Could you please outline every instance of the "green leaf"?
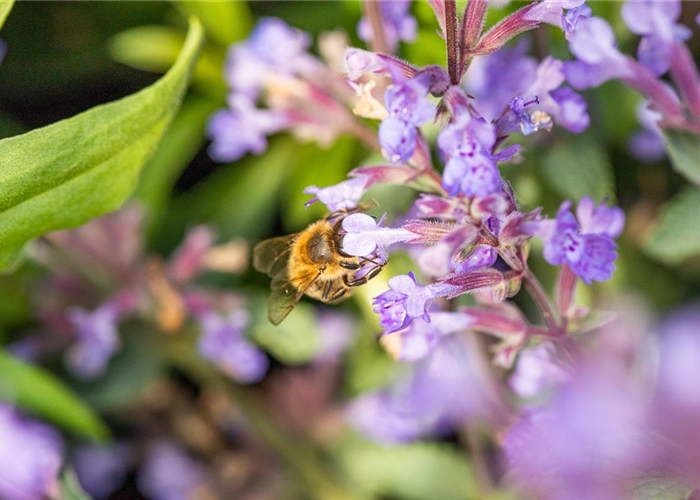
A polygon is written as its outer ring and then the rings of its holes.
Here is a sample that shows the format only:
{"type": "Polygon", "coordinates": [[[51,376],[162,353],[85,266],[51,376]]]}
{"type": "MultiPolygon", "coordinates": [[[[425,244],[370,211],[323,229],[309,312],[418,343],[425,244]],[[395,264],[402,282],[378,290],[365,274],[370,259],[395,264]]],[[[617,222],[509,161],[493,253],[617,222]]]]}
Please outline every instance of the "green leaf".
{"type": "Polygon", "coordinates": [[[98,106],[74,117],[0,142],[0,270],[7,268],[23,245],[30,239],[52,230],[76,227],[91,219],[121,206],[135,188],[141,169],[153,153],[179,106],[185,91],[202,42],[202,30],[199,22],[192,18],[187,41],[176,63],[166,75],[153,85],[133,95],[109,104],[98,106]]]}
{"type": "Polygon", "coordinates": [[[14,0],[2,0],[0,3],[0,29],[3,26],[8,16],[14,5],[14,0]]]}
{"type": "Polygon", "coordinates": [[[74,470],[70,468],[64,471],[59,479],[60,489],[60,500],[93,500],[83,489],[74,470]]]}
{"type": "Polygon", "coordinates": [[[396,446],[382,446],[358,439],[353,439],[340,450],[340,461],[346,475],[360,488],[373,495],[392,498],[397,497],[410,500],[465,500],[477,497],[470,467],[463,453],[449,445],[425,442],[396,446]]]}
{"type": "Polygon", "coordinates": [[[662,132],[666,142],[666,146],[673,168],[688,180],[700,186],[700,137],[693,133],[677,130],[670,130],[668,129],[662,132]]]}
{"type": "Polygon", "coordinates": [[[96,414],[58,379],[38,366],[27,364],[4,352],[0,351],[0,398],[28,410],[74,434],[96,440],[105,439],[109,434],[109,430],[96,414]]]}
{"type": "Polygon", "coordinates": [[[148,223],[150,229],[160,224],[177,179],[202,147],[205,141],[205,136],[204,132],[207,121],[211,115],[221,104],[214,100],[198,97],[187,97],[169,129],[166,133],[157,151],[144,168],[135,196],[141,203],[148,213],[148,223]]]}
{"type": "Polygon", "coordinates": [[[700,254],[700,226],[697,221],[700,213],[700,189],[688,186],[677,195],[664,205],[660,216],[646,242],[646,251],[651,255],[668,264],[679,264],[692,257],[700,254]]]}
{"type": "Polygon", "coordinates": [[[221,45],[226,46],[247,36],[252,26],[252,17],[247,2],[230,0],[194,1],[176,1],[172,3],[187,16],[195,15],[201,20],[207,35],[221,45]]]}
{"type": "Polygon", "coordinates": [[[597,202],[606,197],[612,198],[614,194],[614,180],[611,162],[606,152],[599,143],[592,139],[584,137],[576,137],[557,144],[545,155],[540,167],[543,175],[547,182],[563,197],[567,199],[578,200],[585,196],[590,196],[597,202]]]}
{"type": "MultiPolygon", "coordinates": [[[[163,73],[174,64],[185,42],[185,33],[178,28],[155,25],[147,25],[126,30],[116,35],[111,39],[109,47],[110,53],[113,59],[123,64],[140,70],[158,73],[163,73]]],[[[223,50],[205,46],[201,53],[192,76],[192,82],[200,88],[217,97],[226,95],[226,88],[223,78],[223,70],[225,55],[223,50]]]]}

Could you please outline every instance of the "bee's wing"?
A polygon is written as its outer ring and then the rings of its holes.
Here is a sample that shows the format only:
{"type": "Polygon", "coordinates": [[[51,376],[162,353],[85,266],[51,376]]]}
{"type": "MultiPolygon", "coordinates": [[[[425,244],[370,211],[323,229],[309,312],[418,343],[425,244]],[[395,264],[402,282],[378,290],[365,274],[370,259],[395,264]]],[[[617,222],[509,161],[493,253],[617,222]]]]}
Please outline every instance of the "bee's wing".
{"type": "Polygon", "coordinates": [[[268,318],[272,324],[277,325],[281,323],[288,315],[307,291],[320,275],[320,273],[312,273],[295,277],[291,280],[285,270],[276,275],[271,282],[271,291],[268,304],[268,318]]]}
{"type": "Polygon", "coordinates": [[[253,250],[253,265],[256,270],[266,274],[273,279],[282,273],[286,272],[287,263],[289,258],[292,241],[296,235],[290,235],[278,237],[265,240],[257,244],[253,250]]]}

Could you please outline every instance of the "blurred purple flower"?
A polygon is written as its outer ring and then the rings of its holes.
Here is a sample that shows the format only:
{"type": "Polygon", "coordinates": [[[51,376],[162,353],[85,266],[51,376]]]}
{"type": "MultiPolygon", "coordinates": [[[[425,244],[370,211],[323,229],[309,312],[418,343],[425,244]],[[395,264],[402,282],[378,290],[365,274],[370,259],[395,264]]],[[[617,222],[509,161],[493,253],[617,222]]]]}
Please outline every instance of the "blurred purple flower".
{"type": "Polygon", "coordinates": [[[207,131],[212,140],[209,150],[209,154],[215,161],[224,162],[234,162],[249,152],[258,155],[264,152],[267,147],[267,136],[283,129],[288,125],[288,120],[278,112],[257,108],[252,100],[245,95],[234,94],[229,97],[229,109],[220,110],[213,115],[209,122],[207,131]]]}
{"type": "Polygon", "coordinates": [[[544,342],[533,348],[523,350],[519,355],[512,375],[509,380],[509,385],[518,396],[525,398],[533,398],[539,396],[548,391],[569,380],[571,376],[563,367],[557,355],[556,346],[549,342],[544,342]]]}
{"type": "Polygon", "coordinates": [[[304,194],[311,194],[315,197],[306,203],[307,207],[317,201],[320,201],[325,204],[330,212],[335,212],[343,210],[350,210],[356,208],[369,185],[371,178],[369,175],[361,174],[339,183],[335,185],[322,188],[315,186],[310,186],[304,189],[304,194]]]}
{"type": "Polygon", "coordinates": [[[656,75],[661,76],[669,70],[673,44],[687,40],[692,35],[692,31],[685,26],[676,23],[680,16],[682,7],[680,0],[668,0],[664,1],[652,0],[629,0],[622,6],[622,16],[625,23],[632,32],[642,36],[638,49],[638,60],[656,75]]]}
{"type": "MultiPolygon", "coordinates": [[[[417,24],[416,20],[409,12],[411,4],[411,0],[377,0],[379,5],[382,18],[385,38],[390,52],[395,52],[399,41],[410,42],[415,40],[417,32],[417,24]]],[[[373,33],[371,25],[369,21],[363,17],[358,24],[357,29],[358,36],[365,42],[370,42],[373,38],[373,33]]]]}
{"type": "Polygon", "coordinates": [[[199,350],[202,356],[210,360],[235,381],[242,383],[253,383],[262,379],[268,368],[269,362],[265,354],[253,344],[246,339],[243,332],[249,322],[249,314],[242,310],[237,310],[224,317],[212,312],[202,315],[199,319],[202,331],[199,342],[199,350]]]}
{"type": "Polygon", "coordinates": [[[44,498],[55,498],[58,493],[58,477],[62,460],[62,444],[59,434],[52,428],[36,421],[20,417],[13,408],[4,404],[0,404],[0,497],[4,500],[36,500],[44,498]]]}
{"type": "Polygon", "coordinates": [[[407,275],[393,276],[389,281],[389,290],[374,298],[374,311],[380,315],[380,324],[384,330],[384,334],[389,334],[403,329],[409,326],[414,319],[421,318],[426,322],[430,322],[429,308],[435,298],[448,295],[458,289],[458,287],[441,283],[423,286],[417,284],[416,278],[412,271],[407,275]]]}
{"type": "Polygon", "coordinates": [[[316,360],[323,363],[337,361],[343,351],[352,343],[356,327],[355,321],[353,317],[336,311],[331,309],[324,309],[318,312],[317,318],[320,335],[320,344],[316,360]]]}
{"type": "Polygon", "coordinates": [[[343,238],[343,249],[348,255],[364,257],[372,254],[376,250],[383,255],[387,254],[389,246],[401,242],[409,242],[418,238],[417,234],[402,228],[381,227],[383,219],[378,222],[372,217],[366,214],[359,213],[347,216],[343,221],[342,225],[343,229],[346,234],[343,238]]]}
{"type": "Polygon", "coordinates": [[[118,323],[122,315],[118,302],[111,301],[90,312],[78,307],[71,308],[68,312],[68,318],[75,330],[77,341],[66,353],[68,368],[77,376],[88,379],[97,377],[104,373],[109,362],[121,346],[118,329],[118,323]]]}
{"type": "Polygon", "coordinates": [[[576,32],[580,20],[588,18],[592,12],[585,4],[585,0],[544,0],[534,4],[527,12],[525,19],[531,21],[545,22],[561,29],[565,32],[567,39],[576,32]]]}
{"type": "Polygon", "coordinates": [[[385,91],[385,103],[389,116],[381,122],[379,129],[379,141],[386,158],[393,162],[407,162],[415,152],[417,136],[417,127],[431,120],[435,113],[435,105],[427,100],[432,76],[427,73],[423,73],[411,79],[393,84],[385,91]]]}
{"type": "Polygon", "coordinates": [[[99,500],[109,497],[122,483],[134,460],[133,450],[127,443],[117,443],[106,446],[86,446],[78,448],[74,454],[72,461],[82,487],[93,497],[99,500]]]}
{"type": "Polygon", "coordinates": [[[429,324],[421,319],[416,320],[406,329],[393,335],[400,335],[399,349],[395,354],[399,360],[407,362],[414,362],[429,356],[439,344],[442,337],[463,331],[473,322],[473,318],[466,313],[450,312],[432,312],[429,324]]]}
{"type": "Polygon", "coordinates": [[[148,454],[138,476],[138,486],[141,493],[153,500],[190,500],[195,497],[195,493],[205,488],[208,480],[206,470],[204,466],[187,455],[173,443],[163,441],[155,444],[150,447],[148,454]]]}
{"type": "Polygon", "coordinates": [[[349,80],[357,80],[367,74],[375,74],[382,73],[387,71],[387,62],[376,53],[352,47],[350,47],[346,50],[345,57],[345,65],[344,72],[347,76],[349,80]]]}
{"type": "Polygon", "coordinates": [[[451,196],[462,194],[469,197],[478,196],[486,196],[501,190],[503,185],[496,162],[490,155],[496,139],[496,133],[493,125],[487,123],[482,119],[473,118],[467,111],[459,115],[456,120],[445,128],[438,137],[438,146],[449,158],[443,174],[443,185],[451,196]]]}
{"type": "Polygon", "coordinates": [[[655,110],[651,109],[649,101],[643,101],[637,108],[636,116],[642,128],[631,137],[628,143],[628,148],[631,154],[636,158],[645,162],[654,162],[662,159],[666,156],[665,144],[658,122],[662,118],[662,114],[655,110]]]}
{"type": "Polygon", "coordinates": [[[613,239],[621,235],[624,228],[625,216],[621,208],[616,206],[608,207],[602,201],[597,207],[591,197],[586,196],[579,201],[576,210],[576,216],[580,225],[580,230],[582,234],[594,234],[606,236],[613,239]]]}

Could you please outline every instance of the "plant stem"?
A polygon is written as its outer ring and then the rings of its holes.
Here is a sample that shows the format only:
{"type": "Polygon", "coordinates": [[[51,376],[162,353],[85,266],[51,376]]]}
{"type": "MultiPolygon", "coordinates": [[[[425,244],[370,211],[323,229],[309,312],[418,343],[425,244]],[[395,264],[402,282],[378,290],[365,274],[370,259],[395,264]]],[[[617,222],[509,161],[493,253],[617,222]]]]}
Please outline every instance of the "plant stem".
{"type": "Polygon", "coordinates": [[[524,284],[528,292],[535,302],[542,315],[545,322],[552,335],[557,337],[562,334],[558,321],[555,308],[543,288],[539,281],[529,269],[525,269],[522,276],[524,284]]]}
{"type": "Polygon", "coordinates": [[[372,30],[372,37],[370,45],[373,52],[378,52],[388,54],[390,54],[390,50],[386,38],[379,0],[363,0],[363,8],[365,15],[369,22],[372,30]]]}
{"type": "Polygon", "coordinates": [[[455,0],[445,0],[445,7],[446,40],[447,56],[447,62],[449,78],[452,85],[459,85],[460,42],[458,39],[459,21],[457,13],[455,0]]]}
{"type": "Polygon", "coordinates": [[[279,430],[269,416],[269,412],[262,407],[250,389],[232,383],[223,377],[207,362],[196,355],[191,345],[181,339],[176,339],[168,344],[166,353],[171,364],[181,370],[198,383],[204,386],[217,388],[234,400],[239,408],[244,411],[260,437],[276,454],[284,462],[286,466],[306,487],[306,491],[316,500],[370,500],[366,496],[357,494],[344,488],[341,483],[332,476],[317,449],[307,442],[289,437],[279,430]]]}

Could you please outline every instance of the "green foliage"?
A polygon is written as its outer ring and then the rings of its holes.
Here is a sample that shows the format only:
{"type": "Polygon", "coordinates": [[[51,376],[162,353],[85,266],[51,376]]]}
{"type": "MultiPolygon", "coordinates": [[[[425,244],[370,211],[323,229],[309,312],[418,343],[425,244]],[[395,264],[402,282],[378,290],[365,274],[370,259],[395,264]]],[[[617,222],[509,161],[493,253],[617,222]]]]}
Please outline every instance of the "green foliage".
{"type": "Polygon", "coordinates": [[[55,424],[74,434],[94,440],[101,440],[109,436],[109,431],[105,425],[93,411],[69,389],[55,377],[41,368],[23,362],[4,352],[0,351],[0,372],[3,376],[0,380],[0,398],[36,414],[42,418],[55,424]]]}
{"type": "Polygon", "coordinates": [[[155,84],[127,98],[91,109],[74,117],[28,133],[0,141],[0,240],[4,243],[0,252],[0,269],[5,269],[28,240],[52,230],[76,227],[92,218],[118,208],[134,190],[141,168],[153,153],[178,108],[184,93],[202,41],[201,24],[193,18],[187,41],[179,58],[171,70],[155,84]]]}
{"type": "Polygon", "coordinates": [[[187,17],[194,15],[200,19],[208,36],[222,46],[226,46],[247,36],[252,26],[252,17],[247,2],[236,0],[224,0],[196,1],[189,0],[185,1],[174,1],[173,4],[187,17]]]}
{"type": "Polygon", "coordinates": [[[0,29],[4,25],[14,5],[14,0],[2,0],[0,3],[0,29]]]}
{"type": "Polygon", "coordinates": [[[587,195],[592,197],[597,203],[605,197],[614,198],[614,179],[611,163],[607,153],[600,142],[588,137],[572,137],[565,141],[558,141],[545,155],[540,164],[543,176],[556,192],[566,199],[578,200],[587,195]]]}
{"type": "Polygon", "coordinates": [[[646,242],[646,250],[649,254],[670,265],[679,264],[692,257],[700,254],[700,226],[697,221],[700,214],[700,189],[693,187],[687,187],[664,205],[661,215],[646,242]]]}
{"type": "Polygon", "coordinates": [[[663,132],[667,149],[673,168],[691,182],[700,186],[700,137],[693,133],[677,130],[668,129],[663,132]]]}
{"type": "Polygon", "coordinates": [[[470,466],[464,454],[450,445],[434,443],[418,443],[394,446],[382,446],[356,438],[350,438],[339,451],[341,467],[348,478],[368,494],[392,498],[396,497],[411,500],[461,500],[476,498],[477,494],[470,466]]]}
{"type": "Polygon", "coordinates": [[[60,500],[92,500],[91,498],[83,489],[74,470],[72,469],[66,469],[61,475],[59,479],[60,487],[60,500]]]}

